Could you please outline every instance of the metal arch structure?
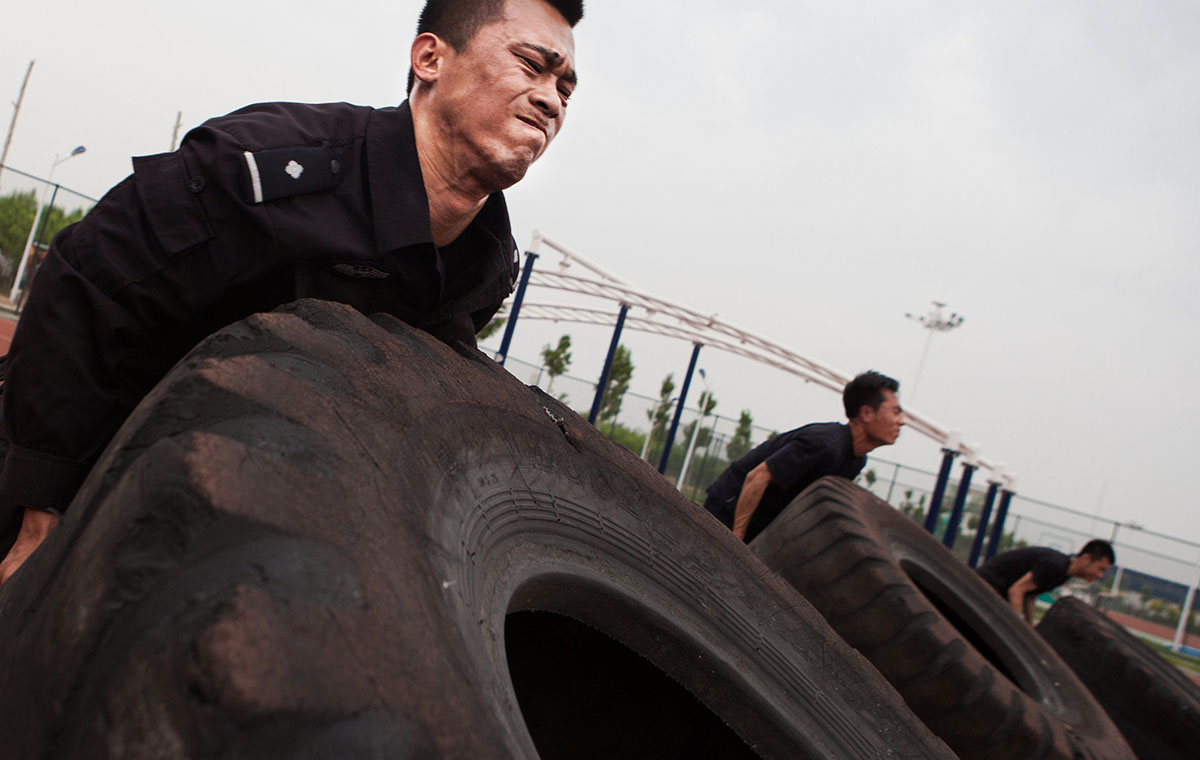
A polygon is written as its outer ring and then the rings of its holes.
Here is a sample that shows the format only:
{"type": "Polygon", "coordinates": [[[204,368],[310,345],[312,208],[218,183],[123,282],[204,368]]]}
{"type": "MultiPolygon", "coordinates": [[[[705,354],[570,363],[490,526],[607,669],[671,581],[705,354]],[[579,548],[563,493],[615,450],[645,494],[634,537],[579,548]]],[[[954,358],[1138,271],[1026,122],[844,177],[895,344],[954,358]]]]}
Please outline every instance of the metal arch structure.
{"type": "MultiPolygon", "coordinates": [[[[625,328],[705,345],[762,363],[839,393],[852,377],[771,340],[719,319],[716,314],[706,314],[634,287],[577,253],[535,231],[529,252],[539,257],[559,256],[557,269],[533,267],[528,284],[544,289],[605,300],[630,309],[625,321],[625,328]]],[[[982,459],[974,448],[962,442],[960,434],[911,409],[905,408],[906,424],[937,443],[951,457],[962,454],[971,467],[982,467],[994,472],[994,478],[1011,488],[1012,478],[997,464],[982,459]]],[[[618,313],[575,305],[527,302],[520,305],[520,318],[605,326],[612,326],[618,318],[618,313]]]]}

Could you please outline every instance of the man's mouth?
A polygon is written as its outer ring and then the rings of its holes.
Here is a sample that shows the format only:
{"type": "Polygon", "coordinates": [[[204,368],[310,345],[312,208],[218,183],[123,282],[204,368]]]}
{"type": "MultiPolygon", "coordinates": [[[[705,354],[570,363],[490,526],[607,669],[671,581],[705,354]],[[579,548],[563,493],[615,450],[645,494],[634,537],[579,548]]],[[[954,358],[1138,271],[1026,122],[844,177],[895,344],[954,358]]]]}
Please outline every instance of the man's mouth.
{"type": "Polygon", "coordinates": [[[539,131],[545,136],[548,136],[548,124],[541,120],[530,117],[518,115],[517,119],[533,127],[539,131]]]}

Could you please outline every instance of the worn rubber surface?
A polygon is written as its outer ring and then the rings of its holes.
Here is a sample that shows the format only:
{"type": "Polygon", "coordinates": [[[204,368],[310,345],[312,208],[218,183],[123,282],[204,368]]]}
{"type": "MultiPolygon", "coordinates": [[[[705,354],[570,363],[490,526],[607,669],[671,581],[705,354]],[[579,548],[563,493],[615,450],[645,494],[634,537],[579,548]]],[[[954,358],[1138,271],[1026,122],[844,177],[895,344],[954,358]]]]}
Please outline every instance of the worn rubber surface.
{"type": "Polygon", "coordinates": [[[833,633],[814,610],[709,516],[686,501],[645,463],[606,440],[573,413],[471,350],[455,351],[389,318],[366,319],[345,306],[303,301],[231,326],[199,345],[134,412],[85,483],[60,527],[0,593],[0,750],[5,758],[471,758],[596,757],[949,758],[951,752],[918,721],[878,673],[833,633]]]}
{"type": "Polygon", "coordinates": [[[1078,599],[1067,597],[1057,601],[1038,624],[1037,630],[1091,691],[1116,724],[1138,756],[1144,760],[1192,760],[1200,751],[1200,688],[1157,653],[1104,614],[1078,599]]]}
{"type": "Polygon", "coordinates": [[[830,476],[811,485],[751,545],[752,552],[796,587],[825,616],[834,629],[878,667],[927,725],[963,758],[986,760],[1050,758],[1068,760],[1133,758],[1133,754],[1107,716],[1063,662],[977,575],[910,519],[847,480],[830,476]]]}

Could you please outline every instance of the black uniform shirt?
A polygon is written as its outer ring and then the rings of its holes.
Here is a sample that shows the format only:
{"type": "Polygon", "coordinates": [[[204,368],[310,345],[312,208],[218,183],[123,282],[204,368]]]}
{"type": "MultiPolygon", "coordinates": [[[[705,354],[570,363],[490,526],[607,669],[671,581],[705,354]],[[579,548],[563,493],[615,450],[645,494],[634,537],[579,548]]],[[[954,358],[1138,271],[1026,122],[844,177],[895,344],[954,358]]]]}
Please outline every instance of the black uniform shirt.
{"type": "Polygon", "coordinates": [[[745,540],[749,542],[809,485],[828,474],[853,479],[866,463],[866,456],[854,456],[852,433],[849,426],[841,423],[813,423],[777,436],[761,444],[730,465],[707,490],[709,495],[705,506],[724,523],[732,528],[738,498],[747,474],[765,461],[773,482],[767,486],[747,529],[745,540]]]}
{"type": "Polygon", "coordinates": [[[12,343],[4,392],[4,429],[11,446],[0,479],[0,510],[21,507],[63,511],[90,467],[130,411],[178,359],[203,338],[229,323],[305,296],[343,302],[365,313],[387,312],[444,340],[474,343],[474,336],[512,291],[517,271],[516,250],[502,193],[494,193],[461,237],[442,252],[434,245],[409,106],[375,109],[342,103],[318,105],[275,103],[248,107],[192,129],[177,152],[134,159],[134,174],[112,189],[81,222],[60,232],[41,266],[12,343]]]}
{"type": "Polygon", "coordinates": [[[1007,600],[1009,588],[1027,573],[1032,571],[1036,586],[1032,594],[1039,594],[1057,587],[1066,581],[1069,577],[1067,573],[1071,558],[1064,553],[1045,547],[1026,547],[998,554],[980,566],[977,572],[986,581],[1003,597],[1007,600]]]}

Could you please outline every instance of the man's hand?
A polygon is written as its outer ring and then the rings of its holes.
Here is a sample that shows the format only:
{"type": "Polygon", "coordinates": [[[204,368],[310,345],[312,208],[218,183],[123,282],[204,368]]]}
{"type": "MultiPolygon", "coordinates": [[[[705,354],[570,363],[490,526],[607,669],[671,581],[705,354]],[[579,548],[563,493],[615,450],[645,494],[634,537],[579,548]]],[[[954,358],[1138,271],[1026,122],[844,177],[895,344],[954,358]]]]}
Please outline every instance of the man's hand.
{"type": "Polygon", "coordinates": [[[38,547],[58,524],[58,517],[50,513],[37,510],[25,509],[21,529],[10,551],[0,564],[0,584],[6,582],[38,547]]]}

